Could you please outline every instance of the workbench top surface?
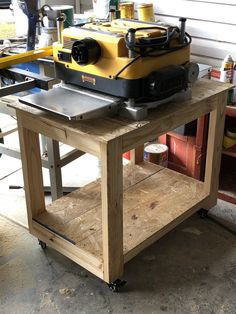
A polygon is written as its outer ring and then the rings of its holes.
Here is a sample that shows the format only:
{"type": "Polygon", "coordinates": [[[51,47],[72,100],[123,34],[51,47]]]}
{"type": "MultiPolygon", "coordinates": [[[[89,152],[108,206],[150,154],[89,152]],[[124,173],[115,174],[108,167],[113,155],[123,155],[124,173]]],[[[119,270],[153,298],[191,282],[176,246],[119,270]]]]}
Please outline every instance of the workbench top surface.
{"type": "Polygon", "coordinates": [[[134,121],[119,116],[98,118],[89,120],[77,121],[72,121],[62,117],[57,116],[51,113],[34,108],[18,102],[11,104],[19,113],[28,116],[35,117],[46,125],[62,130],[71,130],[81,136],[89,137],[98,142],[108,142],[119,137],[126,137],[127,142],[126,145],[128,145],[129,135],[133,134],[140,129],[145,130],[149,133],[151,128],[155,127],[155,131],[161,134],[178,126],[191,121],[202,115],[207,114],[215,108],[217,102],[215,97],[219,97],[219,94],[232,88],[231,84],[222,83],[205,79],[200,79],[192,86],[192,99],[184,101],[175,102],[171,102],[161,105],[157,108],[149,111],[148,117],[144,120],[140,121],[134,121]]]}

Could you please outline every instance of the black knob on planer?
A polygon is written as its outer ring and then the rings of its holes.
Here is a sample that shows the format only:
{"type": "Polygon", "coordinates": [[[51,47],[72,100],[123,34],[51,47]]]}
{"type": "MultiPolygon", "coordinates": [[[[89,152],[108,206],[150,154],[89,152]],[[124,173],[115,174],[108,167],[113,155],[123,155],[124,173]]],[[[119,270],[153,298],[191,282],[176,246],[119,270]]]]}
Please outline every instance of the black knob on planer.
{"type": "Polygon", "coordinates": [[[72,54],[71,52],[72,57],[79,65],[84,66],[91,64],[95,64],[97,62],[101,55],[101,48],[97,41],[92,38],[88,37],[81,40],[75,41],[72,47],[72,54]]]}

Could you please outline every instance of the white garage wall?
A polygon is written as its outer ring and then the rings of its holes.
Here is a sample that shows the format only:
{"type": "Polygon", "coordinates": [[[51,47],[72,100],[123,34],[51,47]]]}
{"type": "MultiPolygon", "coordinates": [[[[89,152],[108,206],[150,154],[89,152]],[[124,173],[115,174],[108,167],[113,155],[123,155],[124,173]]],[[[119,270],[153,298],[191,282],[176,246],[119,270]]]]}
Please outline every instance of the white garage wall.
{"type": "MultiPolygon", "coordinates": [[[[178,18],[183,16],[187,18],[187,30],[193,38],[193,42],[191,47],[192,59],[201,63],[205,63],[219,66],[223,58],[229,53],[230,53],[236,62],[236,0],[158,0],[154,1],[144,0],[134,0],[136,7],[138,3],[151,2],[154,4],[156,18],[159,20],[174,24],[178,24],[178,18]]],[[[92,7],[92,0],[80,0],[82,9],[87,9],[92,7]]]]}
{"type": "MultiPolygon", "coordinates": [[[[223,58],[229,53],[230,53],[236,62],[236,0],[158,0],[156,1],[148,1],[153,2],[155,10],[156,18],[162,21],[175,24],[178,23],[178,18],[182,16],[187,18],[186,30],[193,38],[193,42],[191,47],[192,59],[199,62],[219,66],[223,58]]],[[[134,2],[139,3],[144,2],[141,0],[137,0],[134,2]]]]}

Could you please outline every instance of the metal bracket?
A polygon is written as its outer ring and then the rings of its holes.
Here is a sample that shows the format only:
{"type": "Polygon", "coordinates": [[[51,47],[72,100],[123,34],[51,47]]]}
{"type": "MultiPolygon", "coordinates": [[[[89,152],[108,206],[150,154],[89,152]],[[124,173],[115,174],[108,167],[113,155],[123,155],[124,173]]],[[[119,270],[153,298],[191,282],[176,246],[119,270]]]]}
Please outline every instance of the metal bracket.
{"type": "Polygon", "coordinates": [[[120,109],[119,113],[121,117],[122,116],[133,120],[139,121],[142,120],[146,118],[148,113],[148,108],[145,106],[140,107],[136,107],[122,106],[120,109]]]}
{"type": "Polygon", "coordinates": [[[19,82],[25,81],[25,79],[34,79],[35,83],[35,87],[37,87],[44,90],[48,90],[52,88],[54,84],[55,84],[59,83],[57,79],[46,76],[45,76],[28,71],[17,68],[8,68],[10,69],[6,69],[0,70],[0,74],[4,77],[19,82]]]}
{"type": "Polygon", "coordinates": [[[36,87],[36,83],[34,79],[29,78],[29,79],[25,80],[27,81],[16,83],[11,85],[5,86],[0,88],[0,97],[2,97],[13,94],[24,91],[31,89],[35,87],[36,87]]]}

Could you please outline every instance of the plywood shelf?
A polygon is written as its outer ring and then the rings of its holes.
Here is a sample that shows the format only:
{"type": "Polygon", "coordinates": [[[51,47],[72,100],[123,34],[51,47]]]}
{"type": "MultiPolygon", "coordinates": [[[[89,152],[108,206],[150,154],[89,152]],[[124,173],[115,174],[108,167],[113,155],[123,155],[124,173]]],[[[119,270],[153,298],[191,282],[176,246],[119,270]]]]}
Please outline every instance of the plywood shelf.
{"type": "MultiPolygon", "coordinates": [[[[203,188],[203,183],[191,178],[167,169],[148,163],[143,163],[140,165],[129,165],[124,167],[124,250],[125,262],[130,259],[161,236],[159,232],[166,232],[171,229],[180,216],[185,215],[190,215],[191,211],[206,195],[203,188]]],[[[47,207],[47,211],[36,217],[34,220],[73,244],[95,256],[97,259],[102,261],[102,225],[101,202],[101,194],[100,179],[59,199],[47,207]]]]}

